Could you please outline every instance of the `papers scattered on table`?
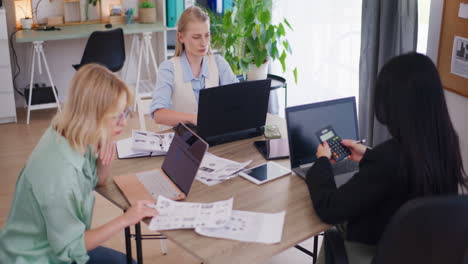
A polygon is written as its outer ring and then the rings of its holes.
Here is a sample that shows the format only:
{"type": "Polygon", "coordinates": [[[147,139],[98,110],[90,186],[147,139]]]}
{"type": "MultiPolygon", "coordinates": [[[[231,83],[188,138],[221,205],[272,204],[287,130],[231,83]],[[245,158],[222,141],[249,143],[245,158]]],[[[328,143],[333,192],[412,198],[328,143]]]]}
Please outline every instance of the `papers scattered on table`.
{"type": "Polygon", "coordinates": [[[195,230],[198,234],[211,237],[222,238],[242,241],[246,242],[269,243],[279,243],[281,240],[285,216],[285,211],[278,213],[269,214],[267,213],[259,213],[244,211],[233,210],[230,219],[224,227],[218,228],[197,227],[195,230]]]}
{"type": "Polygon", "coordinates": [[[226,200],[210,203],[202,203],[176,202],[159,195],[157,203],[154,207],[158,210],[159,216],[153,217],[149,225],[149,230],[156,231],[178,229],[194,229],[198,234],[210,237],[229,239],[247,242],[268,243],[278,243],[281,241],[285,216],[285,211],[277,213],[260,213],[236,210],[232,210],[233,202],[233,198],[226,200]]]}
{"type": "Polygon", "coordinates": [[[210,153],[206,153],[203,159],[197,174],[196,179],[205,184],[210,186],[215,185],[233,177],[234,177],[247,166],[251,163],[251,160],[243,163],[236,162],[228,159],[221,158],[210,153]]]}
{"type": "Polygon", "coordinates": [[[202,227],[222,228],[230,218],[233,204],[233,198],[226,200],[217,202],[209,203],[176,202],[162,196],[159,196],[156,206],[156,208],[160,214],[152,219],[148,228],[153,231],[160,230],[182,229],[202,227]]]}
{"type": "Polygon", "coordinates": [[[120,140],[116,142],[118,158],[121,159],[138,157],[147,156],[154,156],[165,155],[167,152],[174,136],[174,133],[166,133],[162,134],[158,133],[144,131],[132,130],[132,137],[120,140]]]}

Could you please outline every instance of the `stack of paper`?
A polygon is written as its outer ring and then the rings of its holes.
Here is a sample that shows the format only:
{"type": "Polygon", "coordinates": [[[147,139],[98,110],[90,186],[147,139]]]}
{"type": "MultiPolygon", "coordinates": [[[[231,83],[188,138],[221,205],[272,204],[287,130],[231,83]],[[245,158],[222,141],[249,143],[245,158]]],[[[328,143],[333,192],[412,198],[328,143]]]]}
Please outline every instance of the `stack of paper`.
{"type": "Polygon", "coordinates": [[[118,158],[121,159],[138,157],[147,156],[154,156],[165,155],[167,152],[174,136],[174,133],[165,133],[163,134],[145,131],[133,130],[132,133],[132,137],[120,140],[116,142],[118,158]]]}
{"type": "Polygon", "coordinates": [[[149,225],[149,229],[154,231],[158,230],[185,229],[194,229],[198,234],[211,237],[222,238],[248,242],[267,243],[280,243],[283,230],[285,211],[271,214],[232,210],[233,198],[227,200],[211,203],[199,203],[177,202],[173,201],[162,196],[159,196],[157,203],[154,207],[158,210],[159,215],[153,218],[149,225]]]}
{"type": "Polygon", "coordinates": [[[206,153],[203,159],[196,177],[197,180],[205,184],[211,186],[223,182],[228,179],[234,177],[247,166],[251,163],[251,160],[243,163],[236,162],[228,159],[221,158],[210,153],[206,153]]]}

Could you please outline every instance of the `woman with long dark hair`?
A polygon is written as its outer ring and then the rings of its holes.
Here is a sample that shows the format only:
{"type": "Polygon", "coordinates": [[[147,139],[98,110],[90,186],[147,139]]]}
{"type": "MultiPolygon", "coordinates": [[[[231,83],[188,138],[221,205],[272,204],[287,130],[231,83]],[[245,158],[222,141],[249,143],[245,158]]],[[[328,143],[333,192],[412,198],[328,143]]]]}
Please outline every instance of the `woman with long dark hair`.
{"type": "Polygon", "coordinates": [[[388,128],[391,138],[372,149],[351,140],[343,140],[343,144],[351,150],[350,159],[359,163],[359,171],[346,183],[337,189],[331,167],[331,151],[326,143],[319,145],[316,154],[318,159],[308,173],[306,178],[314,208],[321,220],[327,223],[345,227],[345,245],[350,263],[370,263],[376,246],[388,222],[401,205],[414,198],[426,196],[457,194],[460,188],[468,189],[468,185],[461,158],[458,136],[451,123],[439,75],[433,63],[427,56],[415,53],[409,53],[394,58],[384,65],[377,79],[374,98],[375,114],[377,120],[388,128]]]}

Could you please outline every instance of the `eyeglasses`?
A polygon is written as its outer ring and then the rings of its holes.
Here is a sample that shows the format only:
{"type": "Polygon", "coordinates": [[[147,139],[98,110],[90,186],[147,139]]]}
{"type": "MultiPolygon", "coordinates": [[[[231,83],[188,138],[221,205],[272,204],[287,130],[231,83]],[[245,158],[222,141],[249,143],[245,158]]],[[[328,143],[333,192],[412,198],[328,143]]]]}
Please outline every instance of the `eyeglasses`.
{"type": "Polygon", "coordinates": [[[126,121],[127,120],[128,120],[130,116],[131,112],[131,110],[132,109],[128,108],[126,109],[118,115],[113,117],[116,123],[119,124],[122,120],[124,117],[126,121]]]}

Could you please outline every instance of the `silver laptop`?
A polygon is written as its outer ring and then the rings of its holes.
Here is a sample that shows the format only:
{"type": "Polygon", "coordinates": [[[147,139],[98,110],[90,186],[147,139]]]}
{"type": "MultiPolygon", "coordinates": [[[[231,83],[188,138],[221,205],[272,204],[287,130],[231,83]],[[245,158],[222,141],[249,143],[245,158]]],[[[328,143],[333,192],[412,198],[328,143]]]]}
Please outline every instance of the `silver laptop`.
{"type": "MultiPolygon", "coordinates": [[[[358,139],[358,128],[355,97],[339,99],[286,108],[286,116],[291,167],[294,172],[305,179],[308,170],[312,166],[316,159],[316,153],[317,147],[320,143],[315,133],[324,127],[332,125],[338,136],[344,139],[358,139]]],[[[346,159],[332,165],[337,185],[339,186],[346,182],[358,169],[358,164],[350,160],[346,159]]]]}

